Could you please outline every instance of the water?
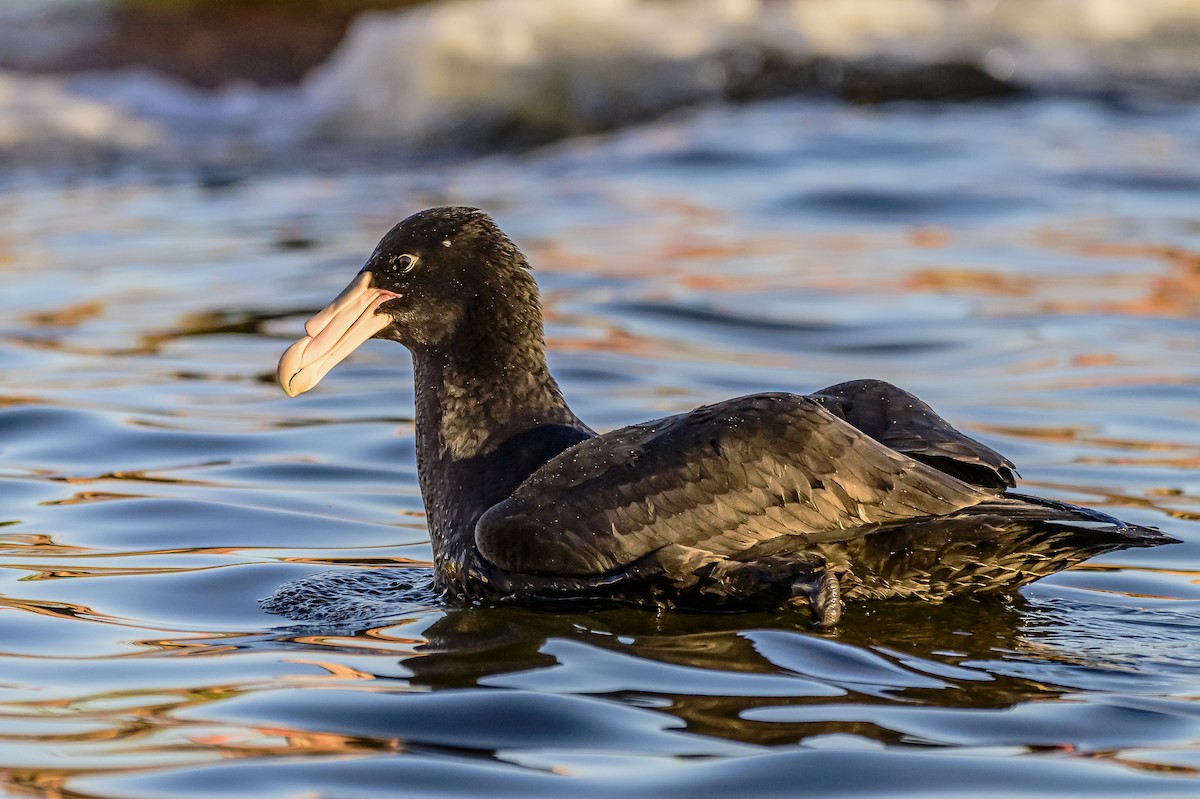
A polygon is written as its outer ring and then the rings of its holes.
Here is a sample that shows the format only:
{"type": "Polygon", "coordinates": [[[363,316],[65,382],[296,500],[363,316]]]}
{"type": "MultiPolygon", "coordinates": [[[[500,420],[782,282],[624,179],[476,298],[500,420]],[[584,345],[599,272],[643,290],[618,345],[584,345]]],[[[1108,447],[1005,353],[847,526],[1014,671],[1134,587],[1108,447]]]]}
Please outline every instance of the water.
{"type": "Polygon", "coordinates": [[[1200,295],[1200,108],[1184,103],[1044,94],[1005,102],[855,108],[819,98],[693,108],[647,124],[531,150],[408,164],[343,153],[314,167],[248,160],[218,179],[188,160],[126,154],[112,173],[58,160],[5,172],[0,219],[0,792],[12,796],[794,797],[1193,796],[1200,792],[1200,364],[1196,357],[1200,295]],[[1027,490],[1162,528],[1184,543],[1108,555],[1027,587],[1016,602],[852,605],[835,631],[812,633],[795,614],[700,614],[447,606],[427,590],[429,551],[413,458],[411,369],[402,347],[372,341],[304,396],[289,401],[274,383],[274,363],[310,313],[341,289],[395,219],[440,202],[484,206],[527,251],[543,290],[553,369],[578,415],[604,430],[757,389],[807,390],[866,375],[900,384],[1018,463],[1027,490]]]}

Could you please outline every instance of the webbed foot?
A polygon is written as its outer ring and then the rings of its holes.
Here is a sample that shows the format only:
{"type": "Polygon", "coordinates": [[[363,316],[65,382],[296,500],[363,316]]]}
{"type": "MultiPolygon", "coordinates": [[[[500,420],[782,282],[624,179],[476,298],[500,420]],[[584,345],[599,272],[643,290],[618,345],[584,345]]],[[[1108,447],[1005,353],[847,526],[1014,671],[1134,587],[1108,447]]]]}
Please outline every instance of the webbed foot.
{"type": "Polygon", "coordinates": [[[824,570],[813,580],[796,580],[792,585],[792,604],[808,604],[811,610],[814,626],[826,628],[836,625],[842,615],[843,603],[838,575],[832,571],[824,570]]]}

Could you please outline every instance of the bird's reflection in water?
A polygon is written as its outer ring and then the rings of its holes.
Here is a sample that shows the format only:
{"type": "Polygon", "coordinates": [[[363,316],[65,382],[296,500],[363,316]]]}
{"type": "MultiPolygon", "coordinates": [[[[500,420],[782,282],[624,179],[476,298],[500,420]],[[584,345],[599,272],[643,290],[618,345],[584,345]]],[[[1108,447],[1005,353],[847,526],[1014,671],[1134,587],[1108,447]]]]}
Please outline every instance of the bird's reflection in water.
{"type": "MultiPolygon", "coordinates": [[[[960,600],[939,604],[898,601],[859,604],[833,632],[812,632],[804,613],[725,613],[657,612],[640,608],[536,608],[509,606],[442,606],[421,594],[422,604],[400,624],[410,635],[417,617],[415,640],[400,656],[410,687],[438,691],[483,687],[594,696],[667,713],[683,721],[690,732],[742,743],[776,746],[830,734],[847,734],[888,745],[910,739],[905,734],[871,718],[871,708],[1009,709],[1034,700],[1051,700],[1076,690],[1163,690],[1161,673],[1151,686],[1123,652],[1154,652],[1154,642],[1170,624],[1169,611],[1155,609],[1134,614],[1041,595],[1009,602],[960,600]],[[755,711],[761,708],[803,709],[778,721],[755,711]],[[1126,645],[1111,646],[1115,624],[1126,645]],[[854,720],[845,720],[846,706],[856,707],[854,720]]],[[[367,648],[393,634],[396,624],[375,622],[307,624],[256,646],[367,648]]]]}

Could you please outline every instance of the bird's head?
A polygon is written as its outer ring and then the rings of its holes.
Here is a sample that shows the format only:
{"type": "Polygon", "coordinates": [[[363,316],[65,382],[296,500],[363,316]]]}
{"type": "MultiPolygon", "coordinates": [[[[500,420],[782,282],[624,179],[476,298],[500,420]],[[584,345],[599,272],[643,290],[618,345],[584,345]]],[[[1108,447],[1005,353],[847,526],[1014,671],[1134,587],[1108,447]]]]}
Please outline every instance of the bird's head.
{"type": "Polygon", "coordinates": [[[489,316],[500,322],[510,315],[533,314],[541,327],[536,288],[523,255],[487,214],[473,207],[442,207],[422,211],[398,223],[383,238],[353,281],[328,305],[305,323],[306,335],[286,350],[279,363],[277,380],[290,397],[311,389],[338,363],[371,337],[397,340],[413,350],[446,345],[466,329],[475,336],[487,336],[492,326],[489,316]]]}

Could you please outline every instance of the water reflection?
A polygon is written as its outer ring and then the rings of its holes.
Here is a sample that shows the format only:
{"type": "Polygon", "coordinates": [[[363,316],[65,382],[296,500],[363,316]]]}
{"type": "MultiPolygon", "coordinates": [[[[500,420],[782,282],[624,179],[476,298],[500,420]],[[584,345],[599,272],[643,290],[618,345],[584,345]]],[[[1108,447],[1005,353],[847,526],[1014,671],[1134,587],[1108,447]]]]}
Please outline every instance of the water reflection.
{"type": "MultiPolygon", "coordinates": [[[[280,758],[305,757],[311,769],[326,758],[385,753],[420,758],[435,756],[459,778],[477,762],[507,769],[492,776],[506,784],[528,770],[587,778],[604,761],[613,774],[636,774],[664,756],[717,758],[743,777],[795,771],[788,751],[866,751],[873,744],[906,756],[914,744],[992,751],[1084,751],[1137,764],[1142,743],[1169,743],[1196,735],[1195,714],[1178,701],[1134,699],[1140,694],[1162,695],[1190,683],[1181,671],[1173,682],[1101,648],[1080,649],[1079,640],[1112,641],[1105,608],[1060,599],[1038,599],[1021,606],[964,602],[935,606],[894,602],[872,606],[831,635],[798,631],[797,619],[766,614],[659,614],[637,609],[555,612],[503,607],[427,608],[371,625],[303,624],[266,634],[141,640],[170,659],[271,660],[301,669],[284,679],[214,683],[189,689],[150,688],[70,701],[74,712],[99,720],[130,711],[142,722],[113,736],[125,752],[142,735],[172,757],[213,755],[270,768],[280,758]],[[773,752],[781,761],[744,759],[756,752],[773,752]]],[[[1153,650],[1149,629],[1170,621],[1169,610],[1143,610],[1134,629],[1120,631],[1127,653],[1153,650]]],[[[951,780],[961,791],[985,766],[982,760],[951,780]]],[[[171,794],[169,773],[138,778],[171,794]]],[[[340,760],[342,778],[359,784],[358,768],[340,760]]],[[[820,772],[839,757],[833,752],[805,766],[820,772]]],[[[210,789],[214,773],[199,769],[210,789]]],[[[940,767],[921,761],[912,768],[940,767]]]]}
{"type": "MultiPolygon", "coordinates": [[[[963,601],[939,605],[899,602],[865,604],[833,633],[805,633],[806,620],[796,615],[659,613],[631,608],[563,612],[507,607],[440,608],[392,625],[337,632],[309,629],[243,642],[241,646],[297,648],[351,654],[402,652],[407,688],[452,693],[480,687],[577,696],[599,696],[629,706],[649,708],[681,720],[690,732],[743,744],[771,746],[800,742],[813,735],[848,734],[890,745],[907,740],[908,732],[887,726],[887,714],[872,714],[865,707],[929,707],[1000,710],[1063,697],[1072,691],[1160,692],[1178,686],[1200,649],[1175,652],[1176,671],[1141,672],[1127,657],[1130,652],[1153,653],[1160,645],[1174,612],[1163,608],[1117,611],[1060,599],[1012,604],[963,601]],[[1119,651],[1112,646],[1115,616],[1126,615],[1119,651]],[[871,721],[848,719],[846,707],[858,707],[871,721]]],[[[395,673],[377,674],[359,665],[352,678],[395,680],[395,673]]],[[[987,715],[980,715],[978,729],[993,727],[987,715]]],[[[496,749],[504,748],[505,735],[497,732],[496,749]]],[[[1045,722],[1030,718],[1030,732],[1045,722]]]]}

